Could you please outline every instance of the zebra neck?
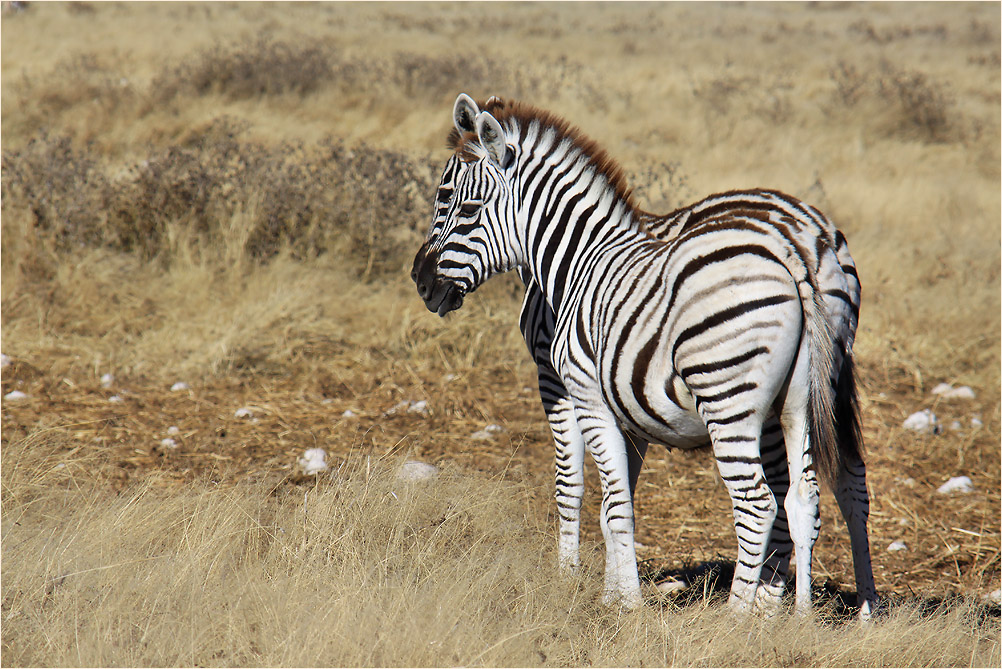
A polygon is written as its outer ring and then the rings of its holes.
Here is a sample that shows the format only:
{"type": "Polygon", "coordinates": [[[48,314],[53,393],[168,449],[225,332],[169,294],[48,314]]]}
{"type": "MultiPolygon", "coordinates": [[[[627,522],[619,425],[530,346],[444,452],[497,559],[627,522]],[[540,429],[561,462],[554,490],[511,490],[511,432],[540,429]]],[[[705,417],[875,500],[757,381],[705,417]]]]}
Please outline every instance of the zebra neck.
{"type": "Polygon", "coordinates": [[[555,183],[550,190],[554,200],[541,215],[532,215],[531,210],[525,209],[521,218],[527,222],[523,243],[523,258],[526,266],[554,313],[559,314],[562,306],[575,295],[591,273],[609,256],[647,237],[631,206],[614,191],[605,180],[592,176],[582,189],[555,183]]]}

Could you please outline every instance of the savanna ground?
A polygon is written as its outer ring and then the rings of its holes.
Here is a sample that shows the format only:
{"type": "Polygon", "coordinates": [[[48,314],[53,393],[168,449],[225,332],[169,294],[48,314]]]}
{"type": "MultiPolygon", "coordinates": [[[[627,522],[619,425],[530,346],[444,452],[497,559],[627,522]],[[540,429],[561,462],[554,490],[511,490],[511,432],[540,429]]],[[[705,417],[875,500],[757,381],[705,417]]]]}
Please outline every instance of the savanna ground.
{"type": "Polygon", "coordinates": [[[999,665],[999,606],[984,598],[1000,588],[1000,9],[998,4],[335,4],[33,3],[2,18],[2,312],[3,390],[28,396],[2,402],[2,664],[7,665],[999,665]],[[637,511],[642,573],[651,584],[672,570],[717,567],[687,591],[626,615],[597,604],[603,566],[596,478],[591,470],[583,520],[584,570],[574,580],[556,574],[551,442],[517,324],[520,289],[513,277],[494,280],[444,320],[425,311],[407,275],[428,219],[453,101],[460,92],[522,98],[568,117],[624,164],[644,208],[661,212],[711,192],[754,186],[779,188],[817,204],[846,233],[862,279],[863,307],[856,343],[871,496],[870,532],[877,585],[890,604],[886,618],[864,630],[841,615],[854,590],[847,536],[828,493],[814,562],[820,619],[735,620],[719,602],[735,546],[727,498],[708,453],[651,452],[638,489],[637,511]],[[442,473],[432,481],[406,484],[393,475],[406,458],[437,464],[442,473]],[[332,470],[316,477],[299,474],[296,458],[315,446],[327,450],[332,470]],[[905,430],[904,418],[930,408],[944,425],[937,435],[905,430]],[[940,382],[971,386],[974,400],[944,400],[929,393],[940,382]],[[942,482],[969,475],[973,493],[937,494],[942,482]],[[470,436],[490,423],[505,429],[486,440],[470,436]],[[427,412],[392,408],[424,399],[427,412]]]}

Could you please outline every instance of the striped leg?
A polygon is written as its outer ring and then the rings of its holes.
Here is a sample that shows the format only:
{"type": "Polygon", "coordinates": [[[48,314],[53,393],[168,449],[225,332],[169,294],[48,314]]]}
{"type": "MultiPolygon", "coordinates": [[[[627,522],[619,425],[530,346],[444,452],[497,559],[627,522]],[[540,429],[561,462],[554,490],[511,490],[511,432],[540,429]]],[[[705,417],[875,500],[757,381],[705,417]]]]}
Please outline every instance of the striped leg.
{"type": "Polygon", "coordinates": [[[781,424],[773,411],[769,416],[763,428],[761,447],[762,452],[761,459],[767,481],[777,503],[777,514],[773,524],[766,555],[766,559],[756,594],[755,609],[769,615],[773,615],[779,612],[784,591],[793,547],[790,536],[786,511],[784,505],[789,486],[789,471],[781,424]]]}
{"type": "Polygon", "coordinates": [[[795,547],[796,573],[796,611],[800,614],[809,614],[811,610],[811,572],[813,546],[817,539],[820,527],[819,503],[820,493],[809,445],[807,417],[807,391],[802,386],[796,387],[792,382],[781,415],[790,473],[790,487],[784,503],[788,518],[790,534],[795,547]]]}
{"type": "Polygon", "coordinates": [[[777,501],[767,482],[760,456],[761,421],[753,414],[744,420],[726,424],[714,424],[711,418],[713,450],[719,472],[731,498],[735,530],[738,541],[738,552],[729,600],[729,605],[739,611],[749,611],[753,609],[767,553],[769,540],[777,513],[777,501]]]}
{"type": "Polygon", "coordinates": [[[631,472],[627,438],[606,405],[600,401],[583,403],[575,397],[576,413],[581,432],[598,470],[602,489],[600,523],[606,546],[606,563],[603,602],[608,605],[616,603],[628,608],[636,608],[643,603],[636,560],[633,507],[630,486],[631,472]]]}
{"type": "Polygon", "coordinates": [[[843,462],[844,467],[835,490],[835,496],[849,532],[851,545],[858,601],[860,607],[859,618],[865,622],[871,618],[877,604],[877,597],[870,556],[867,526],[869,507],[864,463],[857,455],[843,462]]]}
{"type": "Polygon", "coordinates": [[[555,494],[559,518],[558,561],[561,569],[573,571],[580,565],[579,550],[580,512],[584,488],[584,463],[585,445],[577,424],[573,406],[566,394],[562,384],[554,377],[552,368],[540,365],[539,370],[539,385],[543,406],[549,422],[555,445],[555,494]]]}

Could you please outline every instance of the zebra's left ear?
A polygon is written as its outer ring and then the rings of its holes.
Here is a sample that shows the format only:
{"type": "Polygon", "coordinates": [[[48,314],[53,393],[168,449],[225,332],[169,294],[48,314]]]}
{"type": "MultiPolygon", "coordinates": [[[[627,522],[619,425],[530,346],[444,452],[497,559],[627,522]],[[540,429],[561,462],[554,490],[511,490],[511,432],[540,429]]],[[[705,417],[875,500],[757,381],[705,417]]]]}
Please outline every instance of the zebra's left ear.
{"type": "Polygon", "coordinates": [[[491,162],[503,169],[511,165],[514,159],[514,151],[506,144],[503,130],[499,122],[489,113],[481,112],[477,117],[477,132],[480,144],[486,151],[491,162]]]}

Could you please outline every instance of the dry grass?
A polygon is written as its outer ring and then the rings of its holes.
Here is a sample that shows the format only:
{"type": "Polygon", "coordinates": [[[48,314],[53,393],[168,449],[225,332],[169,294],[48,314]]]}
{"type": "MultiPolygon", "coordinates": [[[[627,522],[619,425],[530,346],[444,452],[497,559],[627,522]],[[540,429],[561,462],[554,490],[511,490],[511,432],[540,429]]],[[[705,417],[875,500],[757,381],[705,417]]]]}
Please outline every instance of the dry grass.
{"type": "MultiPolygon", "coordinates": [[[[999,6],[989,4],[623,5],[38,3],[2,18],[2,350],[14,362],[3,370],[2,389],[30,395],[2,410],[2,663],[61,665],[999,665],[999,610],[980,599],[1000,586],[999,6]],[[877,586],[894,604],[889,617],[868,631],[840,621],[852,574],[848,543],[828,497],[815,564],[823,621],[734,621],[708,587],[626,616],[597,606],[602,556],[596,479],[590,477],[583,518],[586,569],[571,583],[553,570],[552,447],[516,323],[520,289],[511,276],[488,285],[444,321],[426,312],[406,275],[428,218],[452,101],[458,91],[521,97],[564,114],[622,161],[645,207],[661,211],[716,190],[776,186],[816,203],[845,230],[864,284],[857,344],[872,500],[871,530],[877,586]],[[446,472],[436,483],[406,488],[392,474],[405,456],[435,462],[446,472]],[[314,445],[327,449],[338,471],[316,480],[296,475],[296,458],[314,445]],[[900,422],[921,407],[962,429],[916,436],[900,422]],[[973,402],[938,401],[928,391],[942,381],[974,387],[973,402]],[[935,488],[956,474],[972,477],[975,493],[944,498],[935,488]],[[400,400],[428,400],[429,414],[387,413],[400,400]],[[491,441],[469,439],[489,422],[506,429],[491,441]],[[176,449],[161,445],[169,426],[179,427],[176,449]],[[908,551],[885,551],[897,539],[908,551]],[[168,390],[179,379],[192,390],[168,390]]],[[[637,496],[638,535],[646,575],[734,559],[728,502],[707,454],[651,451],[637,496]]]]}

